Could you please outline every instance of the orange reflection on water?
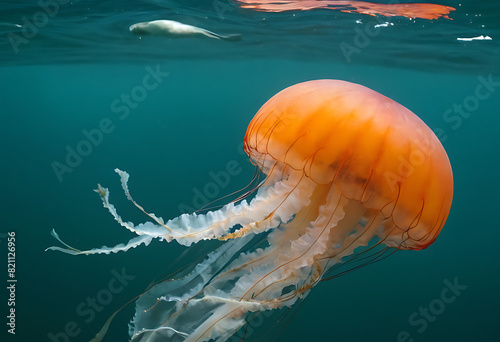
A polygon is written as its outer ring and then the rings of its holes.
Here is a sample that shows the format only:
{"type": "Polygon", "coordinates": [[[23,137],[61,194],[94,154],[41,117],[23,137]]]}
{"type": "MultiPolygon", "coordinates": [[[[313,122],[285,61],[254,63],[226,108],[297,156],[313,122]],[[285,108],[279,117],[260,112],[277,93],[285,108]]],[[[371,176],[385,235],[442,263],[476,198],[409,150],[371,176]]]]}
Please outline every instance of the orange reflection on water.
{"type": "Polygon", "coordinates": [[[438,4],[420,3],[406,3],[384,4],[373,3],[361,1],[313,0],[235,0],[241,7],[266,12],[279,12],[295,10],[301,10],[303,11],[322,8],[327,9],[333,9],[348,13],[355,12],[374,16],[381,15],[388,17],[397,16],[401,16],[409,18],[418,18],[431,20],[440,18],[451,19],[448,15],[450,12],[455,10],[455,8],[438,4]]]}

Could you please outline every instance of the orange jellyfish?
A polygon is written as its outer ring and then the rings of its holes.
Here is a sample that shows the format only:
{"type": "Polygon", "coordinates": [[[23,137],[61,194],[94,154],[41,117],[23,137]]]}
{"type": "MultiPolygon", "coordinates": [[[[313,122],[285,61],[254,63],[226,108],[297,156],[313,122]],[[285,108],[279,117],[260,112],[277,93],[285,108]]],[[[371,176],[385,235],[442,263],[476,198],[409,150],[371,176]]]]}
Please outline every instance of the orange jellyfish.
{"type": "MultiPolygon", "coordinates": [[[[363,86],[339,80],[315,80],[294,85],[280,92],[263,105],[250,123],[245,136],[245,150],[252,162],[266,175],[250,202],[243,200],[225,205],[221,209],[203,214],[185,214],[166,222],[153,214],[148,214],[152,221],[136,225],[123,221],[109,201],[109,191],[99,186],[98,190],[105,206],[120,224],[139,235],[127,244],[81,251],[68,246],[49,248],[72,254],[88,254],[118,252],[158,238],[169,241],[174,240],[186,246],[207,239],[227,240],[181,278],[158,283],[140,296],[136,303],[136,313],[130,325],[131,341],[225,341],[244,326],[248,317],[264,311],[290,307],[309,292],[320,281],[345,266],[352,269],[376,260],[386,253],[401,249],[421,250],[432,244],[445,224],[451,206],[453,189],[452,171],[446,152],[433,132],[412,112],[394,101],[363,86]]],[[[116,169],[121,177],[122,186],[128,199],[146,213],[131,197],[127,184],[129,175],[116,169]]]]}

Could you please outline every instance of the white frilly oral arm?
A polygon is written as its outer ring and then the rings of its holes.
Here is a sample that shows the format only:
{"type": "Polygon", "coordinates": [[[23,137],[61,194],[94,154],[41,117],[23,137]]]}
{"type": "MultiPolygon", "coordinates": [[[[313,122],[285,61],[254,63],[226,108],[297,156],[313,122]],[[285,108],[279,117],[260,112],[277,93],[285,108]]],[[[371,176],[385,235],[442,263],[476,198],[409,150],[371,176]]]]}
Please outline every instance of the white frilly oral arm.
{"type": "MultiPolygon", "coordinates": [[[[105,246],[88,250],[79,250],[70,246],[62,241],[54,230],[50,233],[67,248],[55,247],[50,247],[45,250],[55,250],[74,255],[85,254],[106,254],[129,250],[143,244],[148,245],[154,238],[163,239],[168,241],[175,240],[184,245],[188,246],[195,242],[206,239],[214,239],[222,237],[229,233],[230,228],[236,225],[247,226],[268,218],[271,211],[282,203],[291,190],[284,185],[271,187],[259,192],[249,205],[245,200],[237,205],[230,203],[218,210],[199,215],[195,213],[191,214],[184,214],[165,223],[162,218],[147,212],[131,197],[128,187],[129,174],[118,169],[114,169],[121,177],[121,184],[126,196],[138,208],[151,218],[156,223],[150,222],[142,223],[136,226],[131,222],[125,222],[118,214],[115,208],[109,201],[109,190],[98,185],[96,192],[100,194],[104,206],[119,224],[140,236],[131,239],[127,244],[119,244],[113,247],[105,246]]],[[[276,227],[282,220],[279,215],[275,215],[273,222],[268,222],[267,228],[276,227]]],[[[262,228],[256,229],[252,232],[261,232],[262,228]]]]}

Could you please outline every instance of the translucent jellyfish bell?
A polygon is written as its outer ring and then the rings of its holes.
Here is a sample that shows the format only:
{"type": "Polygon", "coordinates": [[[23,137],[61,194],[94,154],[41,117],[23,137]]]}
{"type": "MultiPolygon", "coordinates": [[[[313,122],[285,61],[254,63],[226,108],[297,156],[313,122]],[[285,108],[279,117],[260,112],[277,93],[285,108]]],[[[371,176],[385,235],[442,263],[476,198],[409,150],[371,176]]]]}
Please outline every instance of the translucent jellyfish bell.
{"type": "MultiPolygon", "coordinates": [[[[433,132],[412,112],[388,98],[363,86],[338,80],[318,80],[298,84],[281,91],[262,106],[249,125],[245,137],[245,151],[266,176],[252,200],[227,204],[219,210],[202,214],[182,215],[166,222],[150,213],[152,221],[136,225],[122,220],[109,200],[109,191],[99,186],[98,190],[105,206],[120,224],[139,235],[127,244],[82,251],[67,246],[48,248],[71,254],[91,254],[123,251],[156,238],[176,241],[186,246],[208,239],[228,240],[183,278],[159,283],[140,296],[130,328],[132,341],[225,341],[244,325],[248,314],[291,306],[336,267],[355,262],[366,264],[378,258],[388,250],[407,249],[421,250],[433,243],[444,225],[451,206],[453,190],[452,172],[446,152],[433,132]],[[263,237],[258,245],[253,239],[259,236],[263,237]]],[[[127,199],[133,201],[127,186],[128,174],[118,170],[127,199]]]]}

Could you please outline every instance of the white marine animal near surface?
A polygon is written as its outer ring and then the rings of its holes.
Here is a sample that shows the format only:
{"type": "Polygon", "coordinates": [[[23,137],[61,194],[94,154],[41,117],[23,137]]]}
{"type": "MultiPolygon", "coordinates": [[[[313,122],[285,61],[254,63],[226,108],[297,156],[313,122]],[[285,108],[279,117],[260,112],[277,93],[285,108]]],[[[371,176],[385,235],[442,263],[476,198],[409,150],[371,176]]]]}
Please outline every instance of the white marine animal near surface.
{"type": "Polygon", "coordinates": [[[156,20],[154,21],[137,23],[130,26],[129,30],[135,34],[140,35],[151,35],[164,36],[173,38],[178,37],[186,37],[199,35],[203,35],[211,38],[232,41],[241,40],[241,34],[221,35],[205,29],[171,20],[156,20]]]}

